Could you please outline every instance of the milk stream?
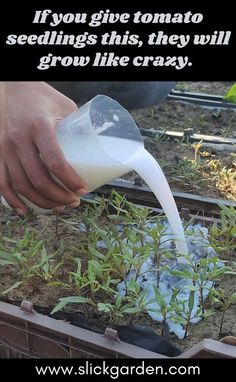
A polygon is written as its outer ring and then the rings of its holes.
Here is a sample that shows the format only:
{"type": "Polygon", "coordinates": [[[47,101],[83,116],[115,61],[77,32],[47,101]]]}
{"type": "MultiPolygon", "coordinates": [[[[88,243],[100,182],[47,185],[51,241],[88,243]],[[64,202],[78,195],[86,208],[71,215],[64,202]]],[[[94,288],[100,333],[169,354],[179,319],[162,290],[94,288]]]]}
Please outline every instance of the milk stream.
{"type": "MultiPolygon", "coordinates": [[[[132,140],[99,135],[94,140],[89,136],[82,136],[75,140],[64,141],[60,141],[60,137],[57,138],[66,158],[75,170],[86,183],[90,192],[103,185],[115,178],[123,175],[133,170],[137,172],[148,185],[159,201],[172,229],[176,245],[177,251],[184,255],[188,252],[183,228],[177,208],[174,199],[167,181],[159,165],[149,152],[145,150],[143,143],[132,140]]],[[[34,205],[23,197],[25,203],[36,213],[47,213],[48,211],[34,205]]],[[[4,199],[3,204],[9,207],[4,199]]]]}
{"type": "Polygon", "coordinates": [[[159,202],[162,208],[165,213],[173,232],[173,238],[175,239],[176,247],[177,251],[181,254],[186,255],[188,252],[186,241],[182,224],[173,196],[168,183],[164,174],[161,168],[158,163],[153,157],[147,150],[143,149],[144,150],[139,151],[129,164],[140,176],[146,183],[155,195],[159,202]]]}

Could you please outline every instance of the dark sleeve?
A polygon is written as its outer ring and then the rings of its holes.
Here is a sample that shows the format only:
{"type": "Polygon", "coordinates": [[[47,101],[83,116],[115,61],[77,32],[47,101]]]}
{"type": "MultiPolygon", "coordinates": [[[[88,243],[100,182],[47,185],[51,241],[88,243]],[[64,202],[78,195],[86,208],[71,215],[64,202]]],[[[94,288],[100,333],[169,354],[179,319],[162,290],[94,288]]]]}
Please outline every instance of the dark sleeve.
{"type": "Polygon", "coordinates": [[[140,108],[150,106],[157,105],[163,101],[174,87],[176,82],[142,82],[144,81],[136,82],[115,81],[107,82],[93,82],[95,81],[87,82],[65,82],[50,82],[50,84],[58,90],[72,99],[77,103],[82,103],[86,102],[98,94],[104,94],[109,96],[117,101],[127,108],[130,109],[140,108]]]}

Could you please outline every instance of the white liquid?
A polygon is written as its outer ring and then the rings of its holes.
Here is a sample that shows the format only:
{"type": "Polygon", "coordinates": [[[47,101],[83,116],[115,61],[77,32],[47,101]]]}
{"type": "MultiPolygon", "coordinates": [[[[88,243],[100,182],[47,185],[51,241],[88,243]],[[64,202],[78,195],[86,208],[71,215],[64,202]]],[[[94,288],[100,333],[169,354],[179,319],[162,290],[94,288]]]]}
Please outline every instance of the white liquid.
{"type": "Polygon", "coordinates": [[[126,139],[103,136],[98,136],[99,145],[94,141],[91,148],[91,142],[86,142],[87,137],[80,141],[79,148],[77,144],[69,147],[63,146],[63,150],[70,163],[87,184],[90,192],[115,178],[123,175],[134,169],[147,184],[153,192],[159,201],[172,229],[176,244],[177,251],[182,254],[187,254],[188,251],[183,228],[177,208],[171,191],[165,176],[162,170],[157,162],[148,151],[146,151],[142,143],[126,139]],[[78,161],[78,151],[80,158],[78,161]]]}
{"type": "MultiPolygon", "coordinates": [[[[69,142],[60,142],[62,148],[66,158],[74,169],[86,183],[87,187],[90,192],[105,184],[113,179],[121,176],[133,170],[126,164],[128,158],[132,157],[132,153],[136,154],[137,148],[137,144],[136,142],[124,139],[102,136],[98,136],[94,142],[89,136],[84,136],[79,139],[79,142],[73,142],[72,146],[69,142]]],[[[142,146],[139,142],[138,144],[138,148],[142,146]]]]}
{"type": "MultiPolygon", "coordinates": [[[[97,139],[93,139],[89,136],[82,136],[71,141],[60,141],[60,136],[58,139],[66,158],[75,170],[86,183],[89,191],[92,191],[115,178],[134,170],[141,176],[153,192],[159,201],[163,209],[172,228],[174,237],[176,241],[176,247],[179,253],[184,254],[188,252],[183,228],[175,202],[166,179],[158,163],[145,149],[141,142],[118,138],[104,136],[98,135],[97,139]]],[[[49,211],[35,206],[24,198],[25,203],[37,213],[44,213],[49,211]]]]}
{"type": "MultiPolygon", "coordinates": [[[[161,168],[157,162],[149,152],[144,149],[138,152],[136,157],[132,158],[132,163],[129,163],[133,170],[135,170],[140,176],[147,184],[158,199],[161,206],[163,210],[166,215],[173,232],[174,237],[177,251],[185,256],[188,252],[188,250],[181,220],[171,191],[169,185],[163,172],[161,168]]],[[[183,258],[181,261],[184,262],[183,258]]]]}

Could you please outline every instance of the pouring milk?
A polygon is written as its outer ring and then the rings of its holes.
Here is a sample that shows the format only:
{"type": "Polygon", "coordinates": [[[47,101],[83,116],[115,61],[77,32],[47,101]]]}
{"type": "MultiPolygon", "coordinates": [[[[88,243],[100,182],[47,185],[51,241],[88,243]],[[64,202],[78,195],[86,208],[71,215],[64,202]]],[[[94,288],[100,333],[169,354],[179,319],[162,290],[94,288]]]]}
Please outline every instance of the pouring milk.
{"type": "MultiPolygon", "coordinates": [[[[142,137],[138,128],[131,116],[121,105],[109,97],[101,95],[98,95],[86,104],[70,115],[62,120],[56,129],[57,138],[66,158],[75,170],[85,182],[89,191],[93,191],[102,185],[133,170],[137,172],[150,188],[159,201],[172,229],[176,245],[177,251],[184,255],[188,252],[182,224],[171,190],[160,166],[150,153],[145,149],[142,137]]],[[[36,213],[47,213],[48,211],[36,206],[21,196],[25,203],[36,213]]],[[[9,207],[5,200],[1,199],[4,205],[9,207]]]]}

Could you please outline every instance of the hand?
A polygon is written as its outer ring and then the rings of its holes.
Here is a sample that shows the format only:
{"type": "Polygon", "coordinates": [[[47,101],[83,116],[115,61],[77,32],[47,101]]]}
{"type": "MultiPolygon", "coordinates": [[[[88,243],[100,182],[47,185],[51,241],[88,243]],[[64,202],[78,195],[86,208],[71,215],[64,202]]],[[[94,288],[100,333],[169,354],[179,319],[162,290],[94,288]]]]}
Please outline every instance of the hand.
{"type": "Polygon", "coordinates": [[[22,215],[26,214],[27,208],[18,195],[19,193],[36,205],[42,208],[60,210],[66,205],[77,207],[80,202],[79,196],[86,193],[86,185],[66,160],[61,149],[56,140],[55,128],[58,121],[77,109],[76,104],[71,100],[44,82],[6,82],[0,84],[0,192],[12,208],[22,215]],[[50,172],[64,184],[67,189],[61,186],[51,177],[50,172]]]}

